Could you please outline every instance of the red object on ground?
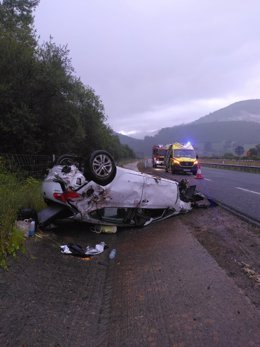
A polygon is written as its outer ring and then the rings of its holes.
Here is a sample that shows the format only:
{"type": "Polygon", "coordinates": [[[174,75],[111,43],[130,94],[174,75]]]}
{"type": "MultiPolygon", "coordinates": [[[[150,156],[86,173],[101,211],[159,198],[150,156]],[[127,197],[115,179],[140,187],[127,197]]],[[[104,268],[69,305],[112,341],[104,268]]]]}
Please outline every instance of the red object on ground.
{"type": "Polygon", "coordinates": [[[201,167],[201,166],[199,163],[198,166],[197,172],[195,178],[198,179],[203,179],[204,178],[202,174],[201,167]]]}

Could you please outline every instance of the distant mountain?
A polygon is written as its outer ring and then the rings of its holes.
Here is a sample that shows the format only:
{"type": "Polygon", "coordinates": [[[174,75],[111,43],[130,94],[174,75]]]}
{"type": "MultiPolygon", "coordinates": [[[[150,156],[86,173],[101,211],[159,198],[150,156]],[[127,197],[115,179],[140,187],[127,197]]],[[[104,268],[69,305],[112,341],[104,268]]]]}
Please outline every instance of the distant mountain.
{"type": "Polygon", "coordinates": [[[260,123],[260,102],[259,98],[254,100],[247,100],[234,103],[226,107],[200,118],[192,123],[207,123],[229,121],[244,121],[255,122],[260,123]]]}
{"type": "MultiPolygon", "coordinates": [[[[160,131],[156,136],[149,140],[151,146],[151,142],[160,143],[169,143],[177,141],[183,143],[190,141],[197,149],[197,150],[201,155],[222,154],[229,152],[233,152],[234,148],[239,145],[243,146],[247,149],[254,146],[260,142],[260,123],[241,121],[225,121],[221,122],[197,123],[192,123],[175,127],[162,129],[160,131]]],[[[146,144],[148,139],[145,140],[146,144]]]]}
{"type": "Polygon", "coordinates": [[[122,144],[127,144],[140,157],[147,156],[151,156],[151,149],[154,144],[165,144],[175,142],[179,142],[183,143],[190,141],[195,147],[199,155],[222,155],[227,152],[234,153],[234,149],[238,146],[243,146],[245,151],[254,146],[260,143],[260,100],[249,100],[237,102],[203,117],[191,123],[161,129],[155,136],[146,136],[143,140],[139,140],[126,136],[118,134],[122,144]]]}

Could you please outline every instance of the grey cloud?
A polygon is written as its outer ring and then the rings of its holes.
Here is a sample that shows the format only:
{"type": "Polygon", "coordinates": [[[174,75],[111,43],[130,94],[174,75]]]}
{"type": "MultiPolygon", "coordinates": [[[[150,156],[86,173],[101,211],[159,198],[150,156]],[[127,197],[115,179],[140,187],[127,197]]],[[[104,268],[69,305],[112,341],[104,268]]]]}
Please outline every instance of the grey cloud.
{"type": "Polygon", "coordinates": [[[215,103],[216,110],[239,98],[257,98],[257,90],[251,86],[258,86],[260,46],[260,28],[258,19],[260,7],[259,1],[253,0],[248,3],[243,0],[217,1],[196,0],[168,1],[147,0],[131,1],[102,0],[90,1],[78,0],[73,7],[71,1],[51,0],[42,0],[36,14],[36,28],[42,39],[47,39],[50,34],[54,37],[55,42],[68,45],[76,72],[83,82],[93,87],[103,101],[110,125],[116,130],[134,131],[138,123],[138,130],[152,130],[162,126],[169,126],[190,121],[214,110],[210,108],[210,100],[219,100],[219,104],[215,103]],[[162,120],[158,125],[158,114],[162,120]]]}

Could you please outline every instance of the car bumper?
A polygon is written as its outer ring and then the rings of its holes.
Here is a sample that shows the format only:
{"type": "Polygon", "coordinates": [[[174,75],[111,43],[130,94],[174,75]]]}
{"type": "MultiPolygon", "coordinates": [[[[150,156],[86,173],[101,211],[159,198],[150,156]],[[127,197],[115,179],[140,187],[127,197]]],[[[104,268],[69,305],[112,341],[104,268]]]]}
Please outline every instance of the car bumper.
{"type": "Polygon", "coordinates": [[[185,172],[193,172],[191,173],[197,172],[197,165],[194,165],[190,167],[186,166],[177,165],[173,165],[173,167],[174,171],[185,172]]]}

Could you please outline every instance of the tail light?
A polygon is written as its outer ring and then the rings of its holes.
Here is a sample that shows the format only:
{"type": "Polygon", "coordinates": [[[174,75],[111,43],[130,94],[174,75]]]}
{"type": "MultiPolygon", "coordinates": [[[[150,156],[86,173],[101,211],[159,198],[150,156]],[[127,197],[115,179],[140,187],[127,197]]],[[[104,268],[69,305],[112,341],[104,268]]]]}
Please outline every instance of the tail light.
{"type": "Polygon", "coordinates": [[[58,192],[53,193],[53,197],[57,200],[61,201],[61,202],[65,203],[69,200],[71,200],[76,199],[80,197],[80,194],[76,193],[78,192],[72,191],[66,191],[62,193],[56,193],[58,192]]]}

